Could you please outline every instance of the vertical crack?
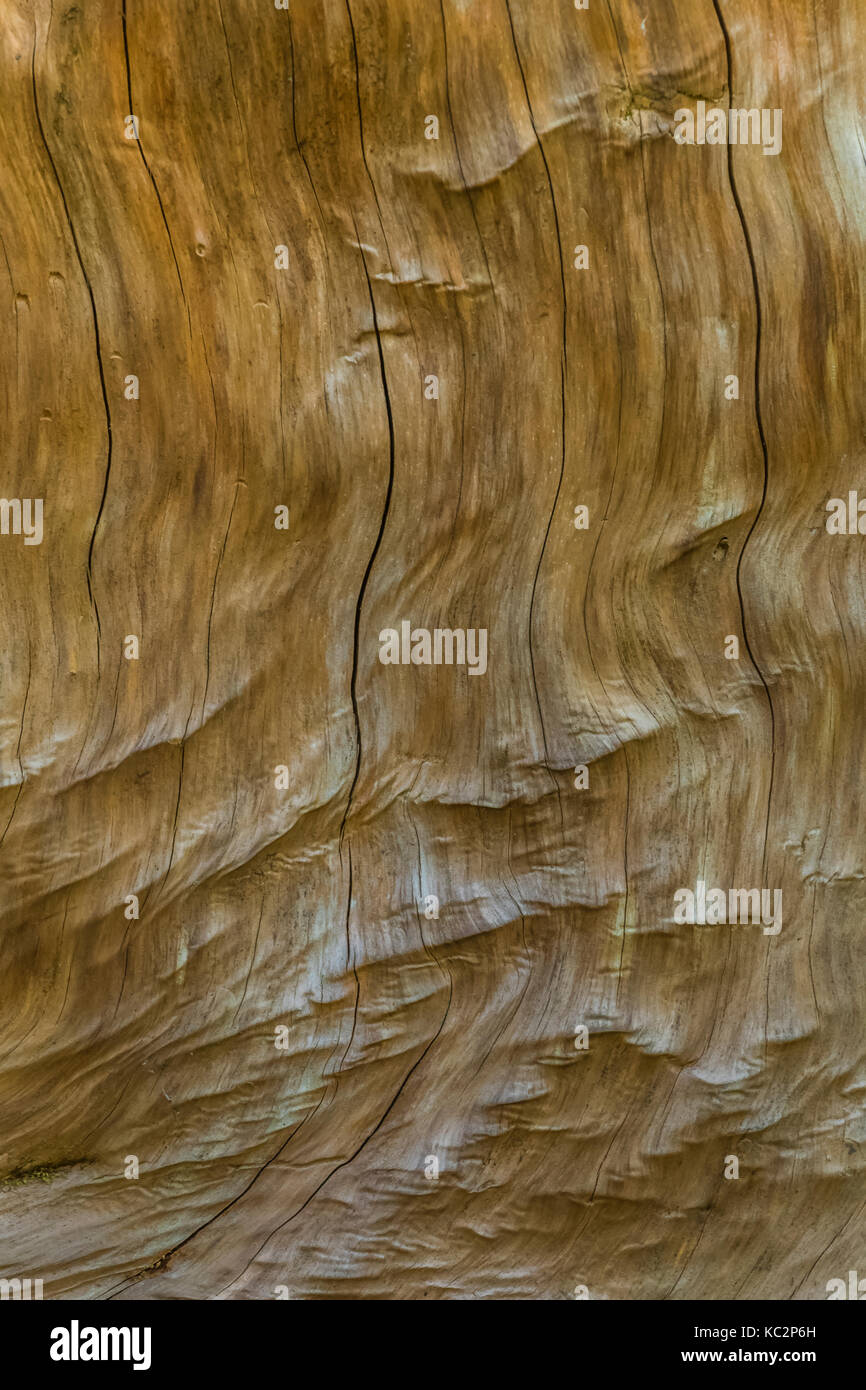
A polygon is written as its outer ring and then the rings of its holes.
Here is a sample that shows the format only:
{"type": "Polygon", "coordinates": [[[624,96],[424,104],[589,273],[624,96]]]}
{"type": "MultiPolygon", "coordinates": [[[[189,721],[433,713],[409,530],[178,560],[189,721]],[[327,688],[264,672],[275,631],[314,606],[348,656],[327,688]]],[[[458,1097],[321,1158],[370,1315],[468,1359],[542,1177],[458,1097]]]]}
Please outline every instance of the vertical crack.
{"type": "Polygon", "coordinates": [[[99,326],[93,289],[85,267],[76,232],[70,214],[65,194],[51,150],[46,137],[39,109],[35,73],[36,33],[31,58],[31,78],[34,107],[38,129],[56,182],[76,255],[89,297],[94,328],[96,358],[107,426],[107,459],[102,493],[96,518],[89,544],[86,571],[88,592],[97,625],[97,677],[100,671],[100,650],[101,626],[98,608],[93,591],[92,578],[92,565],[95,540],[105,504],[111,468],[113,447],[111,418],[102,356],[99,326]]]}
{"type": "Polygon", "coordinates": [[[353,638],[353,655],[350,688],[357,743],[356,763],[345,812],[341,823],[339,841],[342,847],[344,833],[360,771],[362,751],[362,743],[357,696],[357,684],[360,626],[362,607],[373,566],[380,548],[388,518],[393,487],[395,458],[395,437],[392,410],[387,381],[381,337],[372,286],[359,232],[355,223],[356,239],[359,247],[367,285],[377,346],[381,379],[386,407],[389,438],[389,475],[384,505],[377,536],[362,579],[355,610],[353,638]]]}
{"type": "Polygon", "coordinates": [[[553,521],[557,508],[565,470],[566,405],[567,342],[567,298],[562,250],[562,240],[552,178],[546,154],[537,127],[515,33],[509,0],[505,1],[514,50],[523,86],[528,114],[543,163],[548,183],[554,220],[560,271],[562,304],[561,411],[561,452],[559,477],[533,581],[529,610],[529,628],[528,639],[531,671],[543,742],[546,769],[554,787],[559,805],[561,823],[564,830],[564,819],[559,785],[551,769],[546,730],[536,676],[533,641],[533,620],[538,581],[553,521]]]}
{"type": "MultiPolygon", "coordinates": [[[[389,440],[389,473],[386,494],[378,533],[363,576],[356,605],[353,635],[353,653],[350,692],[356,732],[356,765],[339,834],[340,851],[360,771],[362,752],[362,742],[357,697],[357,683],[360,625],[363,603],[372,570],[381,545],[389,513],[394,479],[395,457],[395,432],[381,337],[372,285],[363,244],[353,213],[353,224],[366,280],[377,346],[380,374],[386,408],[389,440]]],[[[380,226],[385,237],[375,186],[367,162],[364,143],[357,46],[350,7],[346,0],[354,57],[361,154],[379,214],[380,226]]]]}
{"type": "MultiPolygon", "coordinates": [[[[376,205],[380,226],[387,245],[387,241],[385,237],[384,226],[376,187],[370,171],[367,159],[364,135],[363,115],[360,94],[360,76],[356,35],[349,0],[345,0],[351,35],[354,63],[356,99],[358,113],[360,146],[362,159],[376,205]]],[[[391,260],[389,249],[389,261],[391,260]]]]}
{"type": "MultiPolygon", "coordinates": [[[[768,452],[761,411],[760,372],[762,333],[762,315],[758,276],[752,242],[736,183],[733,168],[732,146],[729,141],[727,149],[728,177],[741,226],[749,261],[755,303],[756,325],[754,360],[754,385],[755,415],[763,458],[763,481],[761,501],[740,550],[736,570],[736,581],[744,640],[750,660],[764,687],[771,721],[771,756],[764,849],[762,863],[762,881],[766,881],[766,869],[775,767],[775,716],[768,684],[752,650],[747,630],[741,578],[741,568],[746,549],[759,520],[766,501],[768,486],[768,452]]],[[[719,0],[712,1],[725,44],[729,98],[733,102],[733,66],[730,38],[720,8],[719,0]]]]}

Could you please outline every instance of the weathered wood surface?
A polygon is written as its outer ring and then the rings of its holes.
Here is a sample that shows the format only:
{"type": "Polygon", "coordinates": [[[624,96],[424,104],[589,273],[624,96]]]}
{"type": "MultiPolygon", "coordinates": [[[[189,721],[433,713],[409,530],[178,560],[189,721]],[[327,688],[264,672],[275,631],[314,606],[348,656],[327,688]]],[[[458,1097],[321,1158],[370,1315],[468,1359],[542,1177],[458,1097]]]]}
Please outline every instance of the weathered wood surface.
{"type": "Polygon", "coordinates": [[[0,362],[4,495],[45,499],[43,543],[0,535],[2,746],[2,1034],[0,1085],[0,1274],[43,1277],[46,1297],[261,1299],[285,1285],[292,1298],[543,1298],[815,1298],[864,1259],[863,537],[828,533],[826,501],[866,487],[863,372],[865,10],[854,0],[572,0],[293,0],[288,12],[264,0],[7,0],[0,21],[0,362]],[[698,103],[783,111],[783,147],[677,144],[674,111],[698,103]],[[488,670],[379,663],[379,631],[420,627],[488,630],[488,670]],[[677,923],[673,893],[698,884],[783,891],[783,928],[677,923]]]}

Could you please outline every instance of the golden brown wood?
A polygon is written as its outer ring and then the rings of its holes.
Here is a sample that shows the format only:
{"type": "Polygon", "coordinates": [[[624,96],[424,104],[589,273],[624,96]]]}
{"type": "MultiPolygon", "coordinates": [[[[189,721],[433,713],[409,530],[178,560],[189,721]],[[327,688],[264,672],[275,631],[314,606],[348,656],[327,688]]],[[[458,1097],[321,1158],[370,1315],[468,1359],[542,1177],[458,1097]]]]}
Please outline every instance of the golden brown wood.
{"type": "Polygon", "coordinates": [[[287,11],[266,0],[7,0],[0,21],[0,202],[4,498],[44,499],[43,541],[2,533],[0,1275],[43,1278],[46,1298],[191,1299],[354,1298],[825,1299],[829,1281],[863,1265],[863,537],[828,531],[827,500],[866,490],[863,372],[865,10],[851,0],[485,0],[293,0],[287,11]],[[488,667],[381,663],[380,632],[485,629],[488,667]],[[678,922],[675,892],[706,888],[782,891],[781,925],[678,922]],[[698,107],[782,111],[782,146],[677,143],[676,132],[698,107]]]}

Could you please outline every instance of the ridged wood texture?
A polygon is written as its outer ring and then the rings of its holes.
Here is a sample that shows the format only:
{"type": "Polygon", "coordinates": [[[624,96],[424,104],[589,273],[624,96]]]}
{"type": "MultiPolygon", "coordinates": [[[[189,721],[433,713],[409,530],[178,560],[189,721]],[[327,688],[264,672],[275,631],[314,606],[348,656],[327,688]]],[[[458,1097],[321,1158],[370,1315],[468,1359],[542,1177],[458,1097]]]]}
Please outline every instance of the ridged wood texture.
{"type": "Polygon", "coordinates": [[[45,499],[43,544],[1,535],[2,867],[0,1274],[43,1277],[46,1298],[188,1299],[359,1298],[611,1299],[826,1298],[826,1281],[864,1263],[864,599],[861,537],[828,534],[825,502],[866,484],[863,381],[865,9],[855,0],[557,0],[293,0],[288,12],[265,0],[6,0],[0,22],[0,369],[4,495],[45,499]],[[487,628],[488,669],[380,664],[379,632],[406,619],[416,628],[487,628]],[[783,110],[783,150],[675,142],[675,110],[734,105],[783,110]],[[697,884],[783,890],[783,927],[677,924],[673,893],[697,884]]]}

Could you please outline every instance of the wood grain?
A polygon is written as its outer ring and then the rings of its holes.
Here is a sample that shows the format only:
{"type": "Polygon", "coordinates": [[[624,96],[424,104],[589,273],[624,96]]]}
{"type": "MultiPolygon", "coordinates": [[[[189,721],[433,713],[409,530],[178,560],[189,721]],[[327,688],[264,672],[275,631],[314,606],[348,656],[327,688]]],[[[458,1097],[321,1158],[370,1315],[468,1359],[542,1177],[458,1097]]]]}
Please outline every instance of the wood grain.
{"type": "Polygon", "coordinates": [[[42,544],[2,533],[0,834],[3,967],[0,983],[0,1275],[42,1277],[50,1299],[255,1299],[572,1299],[825,1299],[827,1281],[864,1265],[864,632],[863,537],[828,532],[826,501],[866,487],[863,374],[866,181],[862,112],[866,11],[850,0],[551,0],[294,0],[286,11],[265,0],[7,0],[0,21],[0,361],[6,497],[45,499],[42,544]],[[782,146],[677,143],[675,112],[698,105],[782,111],[782,146]],[[782,927],[677,922],[673,894],[698,885],[783,892],[782,927]],[[380,632],[485,629],[488,667],[381,663],[380,632]]]}

